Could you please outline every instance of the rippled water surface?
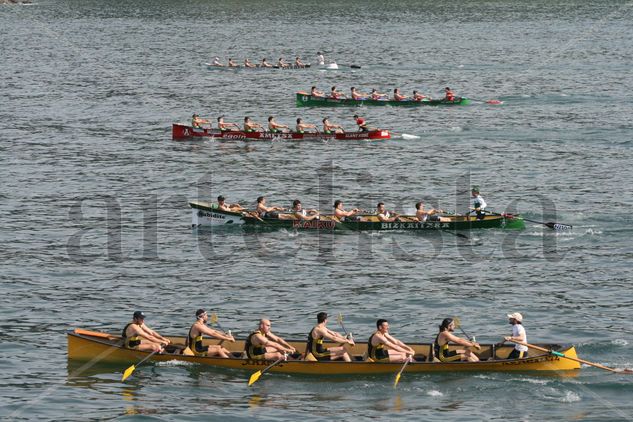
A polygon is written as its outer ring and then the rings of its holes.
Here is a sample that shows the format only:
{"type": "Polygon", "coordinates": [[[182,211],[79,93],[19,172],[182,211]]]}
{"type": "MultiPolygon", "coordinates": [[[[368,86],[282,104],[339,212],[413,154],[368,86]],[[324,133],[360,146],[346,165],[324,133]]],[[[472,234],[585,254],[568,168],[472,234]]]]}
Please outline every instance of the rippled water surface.
{"type": "Polygon", "coordinates": [[[632,366],[631,230],[633,101],[631,4],[617,1],[359,2],[228,1],[150,2],[41,1],[31,6],[0,6],[1,243],[0,328],[0,415],[12,419],[262,419],[561,420],[632,419],[632,378],[586,367],[577,377],[499,374],[404,375],[397,391],[391,389],[392,377],[326,378],[270,374],[248,389],[246,373],[172,364],[141,366],[126,383],[119,382],[122,368],[96,365],[87,369],[67,364],[65,331],[77,327],[118,332],[135,309],[144,309],[150,326],[168,334],[184,335],[198,306],[216,311],[223,326],[243,338],[263,314],[272,318],[275,332],[287,338],[304,338],[319,310],[344,314],[347,327],[364,340],[378,316],[390,319],[393,334],[408,341],[432,341],[441,318],[459,314],[466,330],[483,342],[495,342],[509,333],[505,313],[521,311],[531,341],[575,343],[582,358],[617,367],[632,366]],[[453,211],[468,199],[457,193],[476,183],[494,210],[520,212],[529,219],[573,224],[573,231],[557,233],[531,222],[522,232],[472,231],[465,240],[446,233],[315,233],[287,231],[191,230],[188,200],[223,195],[249,206],[262,193],[274,204],[286,205],[299,197],[307,207],[330,207],[334,199],[343,199],[347,207],[373,208],[379,200],[401,213],[421,199],[453,211]],[[171,141],[171,122],[186,120],[193,112],[239,122],[246,114],[263,123],[270,113],[289,125],[299,116],[316,123],[325,115],[351,129],[357,111],[372,124],[421,137],[415,140],[398,137],[386,142],[301,142],[171,141]],[[311,87],[421,91],[437,97],[448,84],[459,94],[480,100],[501,99],[505,104],[442,108],[297,109],[292,93],[311,87]],[[341,64],[341,71],[208,71],[203,64],[213,56],[276,60],[280,56],[313,61],[318,49],[341,64]]]}

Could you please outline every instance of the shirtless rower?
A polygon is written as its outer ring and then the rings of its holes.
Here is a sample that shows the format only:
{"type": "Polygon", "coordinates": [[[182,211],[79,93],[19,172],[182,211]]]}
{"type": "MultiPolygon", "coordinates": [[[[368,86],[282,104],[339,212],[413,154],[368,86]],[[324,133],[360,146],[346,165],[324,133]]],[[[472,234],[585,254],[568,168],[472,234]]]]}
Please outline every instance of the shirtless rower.
{"type": "Polygon", "coordinates": [[[320,91],[318,91],[316,86],[312,86],[310,95],[314,97],[325,97],[325,93],[320,91]]]}
{"type": "Polygon", "coordinates": [[[379,93],[374,87],[371,92],[371,99],[374,100],[387,100],[388,98],[388,94],[384,93],[379,93]]]}
{"type": "Polygon", "coordinates": [[[417,101],[421,101],[427,98],[428,97],[424,95],[416,90],[414,90],[413,93],[412,100],[417,101]]]}
{"type": "Polygon", "coordinates": [[[219,57],[215,56],[213,60],[212,65],[218,67],[225,67],[225,65],[221,63],[219,57]]]}
{"type": "Polygon", "coordinates": [[[260,360],[277,360],[284,357],[285,353],[294,353],[295,349],[279,336],[274,335],[271,331],[271,322],[267,319],[261,319],[259,323],[258,329],[249,335],[245,343],[245,350],[249,359],[260,360]]]}
{"type": "Polygon", "coordinates": [[[345,95],[342,93],[344,92],[338,91],[336,90],[336,86],[332,86],[330,94],[330,98],[337,99],[341,98],[345,98],[345,95]]]}
{"type": "Polygon", "coordinates": [[[309,221],[319,219],[319,212],[314,209],[306,210],[302,208],[301,201],[297,199],[293,201],[291,211],[293,216],[297,219],[305,221],[309,221]]]}
{"type": "Polygon", "coordinates": [[[378,218],[380,222],[392,222],[399,221],[399,216],[397,213],[393,213],[393,214],[386,210],[385,205],[383,202],[379,202],[377,205],[376,213],[378,218]]]}
{"type": "Polygon", "coordinates": [[[274,133],[280,133],[284,132],[283,128],[287,130],[289,128],[288,126],[283,124],[279,124],[275,122],[274,116],[269,116],[268,121],[268,128],[269,132],[274,133]]]}
{"type": "Polygon", "coordinates": [[[218,123],[218,127],[222,132],[227,131],[232,131],[236,130],[238,131],[240,130],[239,125],[235,124],[237,123],[224,122],[224,116],[219,116],[217,119],[218,123]]]}
{"type": "Polygon", "coordinates": [[[316,125],[312,124],[304,123],[302,118],[297,118],[296,123],[296,129],[295,127],[296,133],[302,134],[305,133],[306,128],[307,129],[315,129],[316,132],[316,125]]]}
{"type": "Polygon", "coordinates": [[[144,324],[145,314],[140,311],[134,311],[132,322],[128,323],[122,331],[123,346],[126,348],[131,349],[148,352],[158,352],[165,346],[170,343],[170,340],[162,336],[144,324]]]}
{"type": "Polygon", "coordinates": [[[389,322],[385,319],[378,319],[376,323],[377,329],[370,337],[368,341],[368,357],[377,362],[405,362],[407,359],[411,361],[415,351],[401,341],[395,338],[389,334],[389,322]]]}
{"type": "Polygon", "coordinates": [[[445,318],[439,327],[439,332],[433,344],[434,354],[440,361],[445,362],[460,361],[478,362],[479,358],[468,348],[472,347],[480,349],[480,345],[478,343],[469,341],[452,334],[455,329],[455,323],[452,318],[445,318]],[[449,351],[449,343],[451,342],[465,347],[468,349],[464,349],[449,351]]]}
{"type": "Polygon", "coordinates": [[[202,128],[203,123],[204,124],[208,124],[210,129],[211,126],[210,121],[205,119],[201,119],[199,115],[194,113],[192,116],[191,125],[194,128],[202,128]]]}
{"type": "Polygon", "coordinates": [[[232,58],[229,58],[228,61],[228,67],[239,67],[239,65],[235,62],[234,62],[232,58]]]}
{"type": "Polygon", "coordinates": [[[447,101],[452,102],[455,100],[455,96],[454,92],[449,88],[451,87],[446,87],[445,90],[445,96],[444,100],[447,101]]]}
{"type": "Polygon", "coordinates": [[[257,67],[256,65],[251,62],[250,61],[247,57],[244,61],[244,67],[247,68],[253,68],[257,67]]]}
{"type": "Polygon", "coordinates": [[[210,337],[228,341],[235,342],[233,335],[225,334],[219,331],[213,329],[206,325],[209,318],[207,312],[203,309],[198,309],[196,312],[196,321],[190,328],[187,339],[187,345],[196,356],[206,356],[210,357],[217,356],[224,358],[229,358],[231,354],[229,350],[220,345],[214,345],[204,346],[203,341],[203,335],[206,335],[210,337]]]}
{"type": "Polygon", "coordinates": [[[234,204],[227,205],[225,202],[225,197],[221,195],[220,194],[217,198],[218,204],[217,203],[217,208],[223,211],[230,212],[239,212],[243,210],[245,209],[240,205],[236,203],[234,204]]]}
{"type": "Polygon", "coordinates": [[[365,100],[369,98],[369,94],[363,93],[358,91],[355,87],[351,87],[351,98],[355,100],[365,100]]]}
{"type": "Polygon", "coordinates": [[[306,64],[302,62],[300,56],[297,56],[295,59],[294,66],[300,68],[305,68],[306,66],[306,64]]]}
{"type": "Polygon", "coordinates": [[[259,66],[261,67],[268,68],[273,67],[272,64],[268,63],[266,58],[263,58],[259,66]]]}
{"type": "Polygon", "coordinates": [[[364,118],[357,116],[359,115],[354,115],[353,117],[355,121],[355,122],[358,126],[359,130],[359,132],[367,132],[370,130],[369,129],[366,122],[364,118]]]}
{"type": "Polygon", "coordinates": [[[277,63],[277,64],[279,67],[280,68],[288,68],[290,65],[284,61],[282,57],[280,57],[277,63]]]}
{"type": "Polygon", "coordinates": [[[326,339],[336,343],[347,344],[354,346],[355,344],[353,340],[345,337],[337,332],[329,330],[326,326],[328,320],[328,316],[326,312],[319,312],[317,315],[317,325],[313,327],[308,336],[306,354],[311,353],[318,361],[343,360],[347,362],[351,362],[350,355],[344,346],[326,347],[323,344],[323,340],[326,339]]]}
{"type": "Polygon", "coordinates": [[[329,121],[329,117],[328,119],[327,117],[323,119],[323,132],[326,134],[340,133],[344,133],[344,130],[342,126],[337,124],[331,123],[329,121]]]}
{"type": "Polygon", "coordinates": [[[355,208],[349,211],[346,211],[343,206],[343,202],[340,200],[336,200],[334,203],[334,216],[338,218],[341,221],[343,221],[347,218],[357,215],[361,210],[357,208],[355,208]]]}
{"type": "Polygon", "coordinates": [[[403,101],[408,99],[408,97],[404,95],[401,94],[399,88],[395,88],[394,91],[394,96],[393,96],[395,101],[403,101]]]}
{"type": "Polygon", "coordinates": [[[266,199],[263,195],[257,198],[257,204],[256,211],[261,218],[267,217],[268,218],[278,218],[278,214],[277,211],[283,211],[285,208],[277,206],[266,207],[266,199]]]}
{"type": "Polygon", "coordinates": [[[260,124],[253,122],[247,115],[244,119],[244,131],[247,132],[263,131],[263,128],[260,124]]]}
{"type": "Polygon", "coordinates": [[[439,216],[438,213],[444,213],[444,211],[435,209],[425,210],[423,202],[419,202],[415,204],[416,212],[415,218],[421,222],[432,221],[447,222],[451,220],[448,218],[439,216]]]}

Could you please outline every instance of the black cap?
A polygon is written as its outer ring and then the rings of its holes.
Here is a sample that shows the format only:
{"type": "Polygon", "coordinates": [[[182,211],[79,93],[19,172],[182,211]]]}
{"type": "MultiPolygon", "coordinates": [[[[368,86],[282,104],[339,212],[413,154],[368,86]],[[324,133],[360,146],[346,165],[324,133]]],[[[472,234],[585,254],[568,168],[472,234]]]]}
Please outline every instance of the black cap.
{"type": "Polygon", "coordinates": [[[218,202],[219,201],[221,201],[225,200],[225,197],[221,195],[217,197],[218,202]]]}
{"type": "Polygon", "coordinates": [[[141,311],[135,311],[133,314],[133,319],[145,319],[145,314],[141,311]]]}
{"type": "Polygon", "coordinates": [[[198,309],[196,312],[196,316],[197,318],[204,314],[205,313],[207,312],[203,309],[198,309]]]}

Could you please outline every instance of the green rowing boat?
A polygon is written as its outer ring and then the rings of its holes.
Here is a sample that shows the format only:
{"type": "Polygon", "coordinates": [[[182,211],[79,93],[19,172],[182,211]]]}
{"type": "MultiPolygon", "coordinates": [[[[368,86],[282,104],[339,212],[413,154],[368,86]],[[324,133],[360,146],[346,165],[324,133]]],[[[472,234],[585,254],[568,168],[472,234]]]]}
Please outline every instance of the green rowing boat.
{"type": "Polygon", "coordinates": [[[407,106],[411,107],[422,106],[445,106],[466,105],[470,103],[470,100],[464,97],[456,97],[453,101],[449,101],[442,99],[431,100],[427,99],[417,101],[415,100],[405,100],[401,101],[389,100],[375,100],[371,99],[357,100],[346,98],[316,97],[306,92],[298,92],[296,95],[296,105],[300,107],[302,106],[315,107],[333,107],[340,106],[353,107],[365,105],[370,106],[407,106]]]}

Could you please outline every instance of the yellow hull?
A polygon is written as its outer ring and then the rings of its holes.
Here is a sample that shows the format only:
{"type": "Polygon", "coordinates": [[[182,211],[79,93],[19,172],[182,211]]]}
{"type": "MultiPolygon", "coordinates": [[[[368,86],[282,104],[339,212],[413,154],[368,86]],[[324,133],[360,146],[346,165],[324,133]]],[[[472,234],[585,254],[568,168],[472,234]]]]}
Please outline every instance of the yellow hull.
{"type": "MultiPolygon", "coordinates": [[[[482,349],[475,352],[484,360],[476,363],[464,362],[453,362],[449,363],[421,361],[412,362],[404,369],[408,373],[451,372],[484,372],[531,371],[567,371],[579,369],[580,363],[548,354],[535,355],[524,359],[505,360],[513,346],[505,346],[494,349],[496,360],[487,360],[493,352],[493,345],[482,345],[482,349]]],[[[103,333],[91,332],[79,329],[67,332],[69,360],[89,362],[96,364],[121,364],[122,370],[146,357],[149,353],[122,348],[120,337],[103,333]]],[[[274,366],[269,372],[315,375],[354,375],[395,374],[402,367],[400,363],[381,363],[358,360],[351,362],[336,361],[332,362],[323,362],[300,360],[291,360],[274,366]]],[[[271,362],[260,361],[243,358],[232,358],[228,359],[209,357],[188,356],[180,354],[157,354],[150,359],[155,362],[162,362],[174,360],[218,367],[244,370],[252,372],[262,369],[271,362]]],[[[413,344],[417,359],[424,359],[429,356],[430,344],[413,344]]],[[[541,345],[563,353],[569,357],[577,357],[575,348],[571,346],[541,345]]],[[[234,343],[223,343],[231,352],[242,352],[245,345],[242,340],[234,343]]],[[[350,351],[356,356],[362,356],[366,349],[366,343],[358,343],[350,351]]],[[[290,341],[298,351],[304,351],[305,341],[290,341]]],[[[184,337],[169,337],[173,344],[184,344],[184,337]]],[[[205,340],[205,344],[218,344],[218,340],[205,340]]]]}

